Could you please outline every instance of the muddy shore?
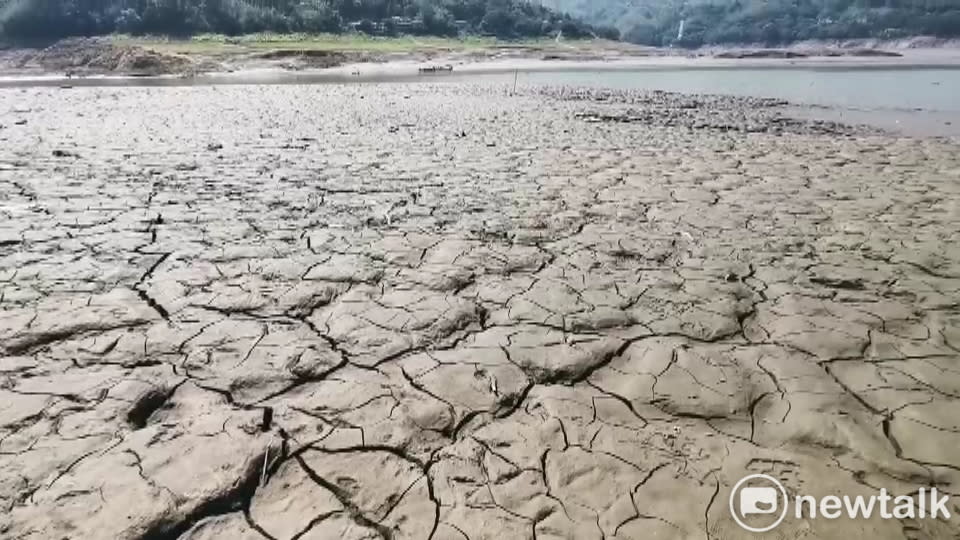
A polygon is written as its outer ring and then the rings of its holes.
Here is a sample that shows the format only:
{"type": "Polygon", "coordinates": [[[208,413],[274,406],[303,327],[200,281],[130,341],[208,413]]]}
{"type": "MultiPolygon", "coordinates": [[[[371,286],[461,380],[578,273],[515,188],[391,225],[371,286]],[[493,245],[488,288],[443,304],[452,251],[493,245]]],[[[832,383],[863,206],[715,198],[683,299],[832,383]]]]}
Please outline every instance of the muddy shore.
{"type": "Polygon", "coordinates": [[[956,416],[960,399],[960,148],[956,140],[894,137],[863,128],[785,118],[777,100],[568,89],[399,84],[140,88],[0,89],[0,525],[3,538],[220,539],[530,539],[755,538],[735,525],[727,506],[732,487],[747,473],[778,477],[791,494],[910,494],[930,485],[949,495],[953,519],[785,520],[776,531],[788,538],[951,538],[960,534],[960,428],[956,416]]]}
{"type": "Polygon", "coordinates": [[[219,74],[261,72],[290,72],[391,75],[417,74],[420,70],[449,69],[459,72],[482,73],[568,69],[628,69],[686,67],[712,68],[805,66],[810,67],[960,67],[960,45],[943,42],[940,47],[905,48],[883,47],[881,43],[800,44],[784,48],[741,47],[709,48],[693,51],[654,48],[601,40],[551,43],[534,45],[501,45],[462,50],[428,46],[393,52],[341,49],[309,49],[310,42],[298,47],[297,42],[277,43],[275,47],[259,48],[236,46],[191,47],[188,42],[124,42],[109,38],[80,38],[66,40],[41,48],[0,48],[0,78],[48,77],[52,76],[76,78],[106,76],[194,78],[219,74]]]}

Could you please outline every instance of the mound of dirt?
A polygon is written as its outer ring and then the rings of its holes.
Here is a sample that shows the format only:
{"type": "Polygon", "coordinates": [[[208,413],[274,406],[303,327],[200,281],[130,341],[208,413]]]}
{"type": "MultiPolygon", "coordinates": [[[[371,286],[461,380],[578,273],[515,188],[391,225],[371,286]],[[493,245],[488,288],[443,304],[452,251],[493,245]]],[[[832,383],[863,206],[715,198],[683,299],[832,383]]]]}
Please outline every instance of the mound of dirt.
{"type": "Polygon", "coordinates": [[[155,52],[134,46],[118,45],[107,39],[93,38],[82,38],[61,41],[24,59],[22,67],[36,66],[45,70],[62,71],[78,74],[104,74],[159,75],[183,73],[191,70],[193,62],[186,57],[155,52]]]}
{"type": "Polygon", "coordinates": [[[960,48],[960,39],[940,38],[932,36],[916,36],[907,38],[889,40],[864,38],[864,39],[830,40],[809,40],[797,42],[791,45],[791,48],[808,49],[837,48],[850,49],[880,49],[891,50],[914,49],[955,49],[960,48]]]}
{"type": "Polygon", "coordinates": [[[713,56],[717,58],[728,59],[769,59],[773,58],[782,59],[807,58],[812,56],[837,57],[902,57],[901,53],[887,50],[866,48],[822,48],[820,49],[805,49],[801,50],[791,49],[732,50],[719,52],[713,56]]]}
{"type": "Polygon", "coordinates": [[[295,68],[330,68],[339,66],[352,61],[358,61],[361,59],[353,55],[349,55],[341,52],[321,50],[295,49],[276,49],[257,54],[255,58],[259,60],[278,61],[284,60],[296,62],[286,67],[295,68]]]}
{"type": "Polygon", "coordinates": [[[716,58],[733,59],[764,58],[803,58],[807,56],[806,54],[780,49],[765,49],[763,50],[739,50],[722,52],[715,55],[716,58]]]}
{"type": "Polygon", "coordinates": [[[879,49],[859,48],[858,49],[854,49],[847,52],[847,56],[868,57],[901,57],[904,55],[898,52],[879,49]]]}

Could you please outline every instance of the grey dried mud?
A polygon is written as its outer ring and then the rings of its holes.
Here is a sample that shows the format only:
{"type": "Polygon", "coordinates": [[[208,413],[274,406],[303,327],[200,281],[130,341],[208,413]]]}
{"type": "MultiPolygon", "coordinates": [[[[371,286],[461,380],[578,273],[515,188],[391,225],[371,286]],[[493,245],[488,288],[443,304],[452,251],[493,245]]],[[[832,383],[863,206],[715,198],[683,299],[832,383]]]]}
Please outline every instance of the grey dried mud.
{"type": "MultiPolygon", "coordinates": [[[[775,474],[793,494],[910,494],[935,485],[958,513],[960,366],[960,148],[952,140],[896,138],[866,129],[783,118],[778,101],[573,89],[394,84],[373,86],[15,89],[0,92],[0,198],[0,536],[7,538],[215,539],[534,539],[746,538],[726,510],[731,487],[747,473],[775,474]]],[[[955,520],[798,520],[788,517],[779,532],[826,538],[952,538],[960,533],[955,520]]]]}

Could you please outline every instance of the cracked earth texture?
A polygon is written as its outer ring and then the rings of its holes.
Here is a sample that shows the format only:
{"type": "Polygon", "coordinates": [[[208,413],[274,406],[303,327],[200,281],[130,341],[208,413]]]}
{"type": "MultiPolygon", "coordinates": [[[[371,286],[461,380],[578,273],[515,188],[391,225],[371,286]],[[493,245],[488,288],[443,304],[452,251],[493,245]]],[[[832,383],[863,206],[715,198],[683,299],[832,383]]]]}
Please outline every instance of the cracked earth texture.
{"type": "MultiPolygon", "coordinates": [[[[960,471],[960,152],[955,141],[899,138],[836,126],[780,119],[770,101],[588,91],[496,88],[455,84],[6,90],[0,98],[0,537],[23,539],[533,539],[750,538],[728,515],[727,495],[740,477],[761,471],[779,477],[792,494],[909,494],[927,485],[952,495],[948,508],[959,513],[960,471]]],[[[955,520],[788,520],[777,529],[782,538],[959,538],[955,520]]]]}

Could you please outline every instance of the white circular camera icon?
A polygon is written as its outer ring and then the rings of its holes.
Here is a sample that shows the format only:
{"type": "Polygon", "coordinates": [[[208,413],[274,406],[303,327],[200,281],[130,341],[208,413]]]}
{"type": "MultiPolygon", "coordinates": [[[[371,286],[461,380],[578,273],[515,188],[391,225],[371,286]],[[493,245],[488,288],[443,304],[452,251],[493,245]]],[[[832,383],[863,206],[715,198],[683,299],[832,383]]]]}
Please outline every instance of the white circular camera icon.
{"type": "Polygon", "coordinates": [[[780,482],[771,476],[763,474],[752,474],[743,478],[735,485],[730,494],[729,504],[731,514],[736,522],[745,530],[758,533],[770,531],[779,525],[786,516],[788,503],[786,490],[780,482]],[[776,518],[772,523],[764,527],[756,527],[749,525],[745,522],[746,516],[767,515],[776,518]]]}

